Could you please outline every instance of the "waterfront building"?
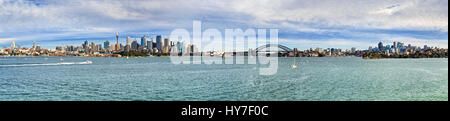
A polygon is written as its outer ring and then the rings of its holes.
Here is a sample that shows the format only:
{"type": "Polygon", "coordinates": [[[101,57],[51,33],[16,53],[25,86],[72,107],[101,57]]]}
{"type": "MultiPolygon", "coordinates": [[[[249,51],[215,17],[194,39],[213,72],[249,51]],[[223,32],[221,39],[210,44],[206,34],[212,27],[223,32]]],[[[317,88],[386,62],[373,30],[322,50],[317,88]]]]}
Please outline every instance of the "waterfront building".
{"type": "Polygon", "coordinates": [[[162,39],[161,35],[158,35],[156,38],[156,47],[159,53],[160,51],[161,53],[162,47],[162,39]]]}
{"type": "Polygon", "coordinates": [[[139,46],[139,45],[136,39],[131,43],[131,50],[134,50],[132,51],[138,50],[139,46]]]}
{"type": "Polygon", "coordinates": [[[378,45],[378,49],[382,51],[383,49],[384,51],[384,46],[382,42],[379,42],[378,45]]]}
{"type": "Polygon", "coordinates": [[[397,49],[398,47],[398,43],[400,42],[394,41],[393,44],[393,48],[397,49]]]}
{"type": "Polygon", "coordinates": [[[146,48],[146,37],[145,34],[142,38],[141,36],[141,45],[139,46],[146,48]]]}
{"type": "Polygon", "coordinates": [[[153,48],[153,40],[151,37],[148,42],[147,40],[147,49],[150,51],[148,52],[152,52],[153,48]]]}
{"type": "Polygon", "coordinates": [[[176,51],[177,53],[181,53],[182,51],[182,46],[180,41],[177,41],[177,43],[175,47],[176,47],[176,51]]]}
{"type": "Polygon", "coordinates": [[[87,52],[88,50],[88,45],[89,47],[88,42],[88,40],[86,40],[85,39],[84,44],[82,44],[84,51],[87,52]]]}
{"type": "Polygon", "coordinates": [[[110,49],[110,44],[109,40],[105,40],[104,43],[104,49],[106,50],[110,49]]]}
{"type": "Polygon", "coordinates": [[[130,51],[131,50],[131,46],[130,39],[132,39],[128,36],[126,39],[126,44],[125,49],[126,51],[130,51]]]}
{"type": "Polygon", "coordinates": [[[97,44],[96,49],[96,51],[100,51],[103,50],[102,45],[101,44],[97,44]]]}
{"type": "Polygon", "coordinates": [[[96,51],[97,49],[96,48],[96,44],[93,42],[91,42],[90,47],[90,51],[96,51]]]}
{"type": "Polygon", "coordinates": [[[15,42],[13,40],[11,43],[11,50],[13,51],[15,48],[15,42]]]}
{"type": "Polygon", "coordinates": [[[164,39],[164,44],[163,53],[168,53],[169,52],[170,44],[169,39],[167,38],[164,39]]]}
{"type": "Polygon", "coordinates": [[[35,50],[36,48],[36,41],[33,41],[33,45],[32,49],[35,50]]]}

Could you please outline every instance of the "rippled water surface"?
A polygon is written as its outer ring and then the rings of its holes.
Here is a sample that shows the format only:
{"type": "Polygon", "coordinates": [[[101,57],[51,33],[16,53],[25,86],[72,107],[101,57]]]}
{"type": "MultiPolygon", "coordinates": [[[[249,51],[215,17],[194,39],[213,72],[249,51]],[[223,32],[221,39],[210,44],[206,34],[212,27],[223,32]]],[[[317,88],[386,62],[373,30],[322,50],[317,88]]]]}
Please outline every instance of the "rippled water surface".
{"type": "Polygon", "coordinates": [[[298,68],[294,69],[288,68],[293,62],[293,58],[279,58],[278,72],[274,75],[268,76],[259,76],[259,65],[232,65],[218,64],[208,65],[204,64],[198,65],[176,65],[171,63],[169,58],[109,58],[61,57],[0,57],[0,100],[130,100],[169,101],[176,100],[187,101],[206,100],[239,100],[250,101],[254,100],[265,101],[282,101],[287,100],[291,101],[314,100],[448,100],[448,59],[398,59],[364,60],[356,57],[340,58],[296,58],[298,68]],[[92,64],[86,61],[91,60],[92,64]]]}

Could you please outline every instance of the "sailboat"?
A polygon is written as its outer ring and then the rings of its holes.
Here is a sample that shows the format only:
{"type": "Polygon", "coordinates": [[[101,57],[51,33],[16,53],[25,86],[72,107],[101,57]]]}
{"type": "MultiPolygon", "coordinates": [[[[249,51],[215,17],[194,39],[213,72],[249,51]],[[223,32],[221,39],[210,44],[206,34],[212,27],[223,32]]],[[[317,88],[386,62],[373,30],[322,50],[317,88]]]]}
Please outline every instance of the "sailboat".
{"type": "Polygon", "coordinates": [[[291,65],[291,69],[292,67],[293,69],[297,68],[296,63],[295,57],[296,58],[295,56],[294,58],[293,65],[291,65]]]}

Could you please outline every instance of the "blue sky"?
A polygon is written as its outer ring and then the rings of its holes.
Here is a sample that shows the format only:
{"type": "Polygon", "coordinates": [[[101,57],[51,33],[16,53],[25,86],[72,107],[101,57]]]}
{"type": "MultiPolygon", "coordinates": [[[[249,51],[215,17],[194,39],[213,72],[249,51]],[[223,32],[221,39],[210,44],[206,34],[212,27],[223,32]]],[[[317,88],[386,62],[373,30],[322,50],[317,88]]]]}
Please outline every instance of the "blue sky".
{"type": "Polygon", "coordinates": [[[220,30],[236,28],[279,28],[279,37],[280,43],[292,48],[296,47],[303,49],[320,47],[324,48],[333,47],[347,49],[353,47],[360,49],[365,49],[369,46],[375,46],[380,41],[387,43],[398,41],[420,46],[426,44],[430,46],[437,46],[448,49],[448,0],[275,0],[226,0],[222,1],[212,0],[129,0],[125,1],[119,0],[0,0],[0,47],[9,47],[11,41],[29,48],[34,40],[45,48],[53,48],[57,45],[79,45],[85,40],[101,43],[105,40],[113,40],[116,33],[120,34],[123,43],[125,36],[138,37],[145,35],[155,38],[156,33],[167,37],[173,29],[180,28],[192,29],[192,20],[202,21],[203,30],[210,28],[215,28],[220,30]]]}

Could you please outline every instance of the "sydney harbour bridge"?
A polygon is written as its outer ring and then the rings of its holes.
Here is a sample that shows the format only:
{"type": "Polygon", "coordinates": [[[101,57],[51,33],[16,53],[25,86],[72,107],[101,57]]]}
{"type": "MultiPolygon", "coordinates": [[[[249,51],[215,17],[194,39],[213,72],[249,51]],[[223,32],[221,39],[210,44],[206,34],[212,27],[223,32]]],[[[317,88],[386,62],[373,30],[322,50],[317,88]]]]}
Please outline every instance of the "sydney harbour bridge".
{"type": "Polygon", "coordinates": [[[266,55],[268,56],[272,54],[278,54],[278,56],[289,56],[289,54],[294,54],[294,50],[290,48],[283,45],[275,44],[268,44],[260,46],[253,51],[251,52],[247,52],[249,51],[244,52],[244,55],[250,55],[248,54],[255,55],[266,55]]]}

